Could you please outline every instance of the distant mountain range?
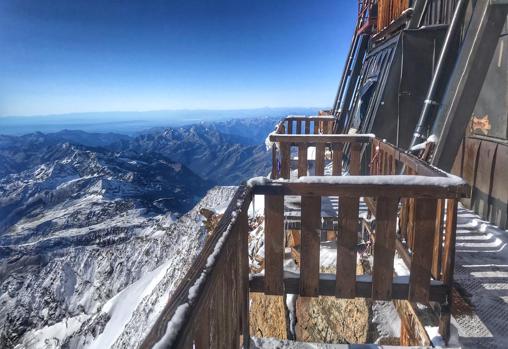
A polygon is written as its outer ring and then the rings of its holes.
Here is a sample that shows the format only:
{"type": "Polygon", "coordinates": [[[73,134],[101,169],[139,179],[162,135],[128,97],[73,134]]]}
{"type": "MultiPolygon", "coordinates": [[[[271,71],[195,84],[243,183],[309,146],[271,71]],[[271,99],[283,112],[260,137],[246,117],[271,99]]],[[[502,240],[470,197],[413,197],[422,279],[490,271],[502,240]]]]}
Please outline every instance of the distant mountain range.
{"type": "Polygon", "coordinates": [[[0,135],[0,310],[0,347],[55,348],[65,347],[80,348],[90,344],[98,348],[129,348],[137,346],[174,288],[200,249],[206,236],[199,213],[199,207],[214,208],[225,205],[235,189],[230,187],[217,187],[202,201],[204,194],[216,185],[237,185],[253,176],[268,174],[270,167],[270,153],[265,148],[263,140],[276,124],[277,118],[251,118],[219,122],[209,122],[175,128],[156,128],[135,136],[112,133],[93,133],[65,130],[48,134],[39,132],[20,136],[0,135]]]}
{"type": "Polygon", "coordinates": [[[141,111],[135,112],[129,111],[95,112],[49,115],[27,116],[0,116],[0,134],[21,135],[36,132],[53,133],[66,129],[81,130],[89,132],[112,132],[131,135],[142,133],[151,128],[158,127],[177,127],[205,122],[219,122],[234,119],[249,119],[261,116],[280,119],[289,114],[304,114],[309,115],[317,113],[321,108],[289,107],[285,108],[269,108],[222,110],[175,110],[141,111]]]}

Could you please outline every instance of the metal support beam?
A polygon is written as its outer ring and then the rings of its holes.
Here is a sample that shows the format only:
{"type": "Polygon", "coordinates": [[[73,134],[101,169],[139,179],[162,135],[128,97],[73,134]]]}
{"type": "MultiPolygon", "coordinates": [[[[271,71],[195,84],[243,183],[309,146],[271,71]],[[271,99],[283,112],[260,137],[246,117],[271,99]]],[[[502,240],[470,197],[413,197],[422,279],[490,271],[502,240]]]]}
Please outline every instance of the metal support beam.
{"type": "Polygon", "coordinates": [[[423,108],[417,125],[414,132],[409,149],[410,148],[426,139],[425,131],[432,123],[433,118],[436,114],[436,107],[440,105],[438,100],[446,83],[447,72],[453,65],[456,55],[460,30],[468,0],[460,0],[456,6],[453,18],[446,35],[445,39],[430,86],[425,99],[423,108]]]}
{"type": "Polygon", "coordinates": [[[498,1],[478,0],[474,9],[470,24],[461,48],[460,53],[448,86],[447,90],[433,126],[433,133],[439,138],[435,149],[432,164],[446,171],[450,170],[463,137],[466,128],[473,111],[498,43],[499,37],[508,14],[508,3],[498,1]]]}

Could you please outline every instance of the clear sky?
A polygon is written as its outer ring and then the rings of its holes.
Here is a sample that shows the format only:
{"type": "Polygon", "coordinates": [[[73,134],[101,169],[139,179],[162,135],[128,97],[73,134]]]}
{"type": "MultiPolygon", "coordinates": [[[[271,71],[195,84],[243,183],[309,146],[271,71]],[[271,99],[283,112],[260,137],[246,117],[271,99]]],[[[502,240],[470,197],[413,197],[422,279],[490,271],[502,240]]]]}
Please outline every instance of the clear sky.
{"type": "Polygon", "coordinates": [[[74,0],[0,0],[0,115],[34,115],[94,111],[182,109],[228,109],[265,107],[330,106],[334,98],[355,22],[357,0],[178,0],[151,1],[74,0]]]}

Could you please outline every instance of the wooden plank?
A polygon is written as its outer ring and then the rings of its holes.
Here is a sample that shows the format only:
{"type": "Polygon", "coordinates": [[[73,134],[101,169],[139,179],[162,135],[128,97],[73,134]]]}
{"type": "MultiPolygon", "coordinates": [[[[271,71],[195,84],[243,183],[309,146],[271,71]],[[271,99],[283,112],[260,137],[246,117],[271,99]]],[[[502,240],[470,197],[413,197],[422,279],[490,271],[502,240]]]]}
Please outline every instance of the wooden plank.
{"type": "MultiPolygon", "coordinates": [[[[336,280],[334,274],[329,274],[321,273],[319,279],[319,296],[335,296],[336,288],[336,280]]],[[[358,275],[356,279],[356,288],[355,292],[357,298],[372,298],[372,281],[370,277],[366,275],[358,275]]],[[[392,299],[399,299],[403,300],[408,298],[409,290],[409,284],[406,277],[395,277],[392,286],[392,299]]],[[[287,274],[284,279],[284,288],[287,293],[294,294],[298,294],[300,290],[300,274],[287,274]]],[[[430,296],[431,301],[436,302],[441,302],[445,300],[447,296],[447,288],[441,283],[438,282],[431,285],[430,296]]],[[[264,292],[264,287],[265,283],[263,275],[253,275],[249,282],[250,292],[264,292]]]]}
{"type": "MultiPolygon", "coordinates": [[[[230,271],[232,283],[231,288],[231,314],[229,320],[231,323],[231,347],[236,348],[240,348],[240,322],[241,318],[239,309],[242,302],[240,297],[241,291],[240,283],[241,277],[240,271],[241,267],[241,259],[238,253],[233,253],[230,271]]],[[[241,247],[241,239],[239,238],[241,233],[239,229],[235,229],[233,232],[237,241],[235,246],[241,247]]]]}
{"type": "Polygon", "coordinates": [[[222,288],[220,292],[222,296],[221,303],[222,303],[223,313],[222,319],[223,323],[223,332],[220,333],[223,335],[223,342],[225,345],[225,347],[231,347],[231,340],[233,336],[232,331],[231,317],[232,315],[232,292],[233,286],[231,278],[231,270],[233,266],[232,261],[230,250],[227,248],[230,246],[226,246],[227,250],[226,259],[224,266],[222,270],[222,288]]]}
{"type": "MultiPolygon", "coordinates": [[[[240,323],[243,343],[243,349],[248,349],[250,342],[250,332],[249,324],[250,320],[249,315],[249,306],[250,302],[249,293],[249,259],[247,253],[239,252],[240,264],[240,272],[241,276],[240,283],[241,294],[240,295],[241,301],[240,303],[241,319],[240,323]]],[[[248,251],[248,247],[249,229],[247,212],[241,212],[238,219],[240,240],[240,247],[239,251],[248,251]]]]}
{"type": "Polygon", "coordinates": [[[193,349],[194,347],[194,342],[193,337],[194,339],[193,333],[193,329],[189,329],[183,341],[184,342],[180,344],[182,345],[178,345],[178,348],[185,349],[193,349]]]}
{"type": "Polygon", "coordinates": [[[265,195],[265,270],[266,280],[265,293],[272,295],[283,295],[283,270],[284,248],[284,196],[275,196],[265,195]]]}
{"type": "Polygon", "coordinates": [[[254,185],[252,189],[252,194],[271,194],[325,196],[359,196],[373,197],[382,196],[394,198],[406,197],[419,198],[459,198],[463,197],[466,190],[466,186],[458,185],[443,186],[433,185],[405,184],[384,184],[368,183],[368,176],[360,176],[365,178],[366,182],[348,183],[341,184],[331,181],[327,183],[317,183],[281,182],[258,184],[254,185]]]}
{"type": "Polygon", "coordinates": [[[356,267],[358,235],[359,222],[358,218],[359,206],[359,198],[355,197],[339,197],[339,231],[337,239],[336,290],[336,298],[355,298],[356,274],[356,267]]]}
{"type": "Polygon", "coordinates": [[[380,165],[381,173],[382,175],[386,175],[386,152],[382,150],[380,153],[380,165]]]}
{"type": "Polygon", "coordinates": [[[317,116],[302,116],[292,115],[287,117],[286,116],[285,120],[313,120],[311,121],[317,120],[319,121],[334,120],[334,116],[323,116],[325,115],[317,116]]]}
{"type": "Polygon", "coordinates": [[[460,177],[463,177],[462,173],[463,171],[464,149],[465,147],[465,142],[466,141],[462,140],[458,151],[451,169],[450,172],[451,173],[460,177]]]}
{"type": "Polygon", "coordinates": [[[393,262],[395,250],[395,233],[397,216],[398,200],[394,198],[378,197],[376,204],[376,240],[374,246],[373,286],[372,293],[374,300],[390,300],[392,296],[393,262]]]}
{"type": "Polygon", "coordinates": [[[489,221],[500,227],[508,228],[508,185],[506,185],[506,173],[508,173],[508,145],[503,145],[499,144],[496,154],[493,177],[492,190],[491,189],[492,194],[490,199],[489,216],[489,221]]]}
{"type": "Polygon", "coordinates": [[[296,123],[296,134],[302,134],[302,120],[297,120],[296,123]]]}
{"type": "Polygon", "coordinates": [[[431,274],[431,270],[433,257],[433,248],[436,220],[437,203],[435,199],[415,199],[415,215],[414,238],[412,253],[410,275],[410,289],[409,300],[414,302],[427,303],[429,298],[429,290],[431,274]]]}
{"type": "Polygon", "coordinates": [[[415,205],[415,197],[411,197],[407,199],[408,208],[407,227],[407,242],[408,246],[412,249],[413,248],[414,234],[414,225],[415,219],[414,221],[415,205]]]}
{"type": "Polygon", "coordinates": [[[272,146],[272,162],[271,179],[277,179],[279,178],[278,171],[277,149],[277,147],[275,143],[272,146]]]}
{"type": "Polygon", "coordinates": [[[362,146],[362,144],[357,142],[353,142],[351,145],[351,157],[349,167],[349,171],[351,175],[360,175],[360,154],[362,146]]]}
{"type": "Polygon", "coordinates": [[[406,198],[402,198],[400,199],[401,203],[401,207],[399,215],[399,229],[400,237],[398,238],[405,240],[404,242],[407,242],[408,232],[407,233],[408,219],[409,208],[408,199],[406,198]]]}
{"type": "Polygon", "coordinates": [[[316,145],[315,166],[315,175],[318,176],[323,176],[324,174],[325,151],[325,145],[323,144],[318,144],[316,145]]]}
{"type": "Polygon", "coordinates": [[[328,120],[324,120],[322,121],[323,125],[323,134],[329,134],[330,132],[330,127],[329,129],[330,123],[328,120]]]}
{"type": "Polygon", "coordinates": [[[454,292],[452,292],[455,261],[456,237],[457,214],[458,202],[456,199],[446,199],[446,211],[445,230],[442,265],[442,279],[443,283],[447,288],[447,301],[441,303],[439,321],[439,333],[447,344],[450,338],[451,316],[451,307],[454,302],[453,297],[454,292]]]}
{"type": "Polygon", "coordinates": [[[227,346],[226,327],[227,322],[226,319],[228,310],[226,308],[226,302],[230,303],[229,300],[226,300],[226,293],[225,288],[230,287],[225,281],[224,277],[226,266],[226,260],[220,266],[219,273],[218,271],[219,277],[218,289],[216,292],[218,301],[217,305],[219,309],[217,310],[219,322],[218,329],[218,348],[224,348],[227,346]]]}
{"type": "Polygon", "coordinates": [[[445,234],[443,254],[442,268],[443,278],[442,277],[444,283],[450,286],[452,285],[453,278],[453,274],[455,262],[455,249],[456,235],[457,213],[457,200],[452,199],[448,199],[446,202],[446,211],[445,234]]]}
{"type": "Polygon", "coordinates": [[[198,327],[195,336],[195,349],[206,349],[210,348],[210,318],[209,305],[205,304],[204,309],[200,312],[201,314],[198,320],[198,327]]]}
{"type": "Polygon", "coordinates": [[[321,222],[321,197],[317,196],[301,196],[302,233],[301,240],[301,263],[300,268],[301,272],[300,287],[300,295],[315,297],[319,294],[320,240],[321,230],[320,232],[321,222]]]}
{"type": "Polygon", "coordinates": [[[299,144],[298,149],[298,177],[305,176],[307,176],[307,145],[302,143],[303,144],[299,144]]]}
{"type": "Polygon", "coordinates": [[[443,231],[442,227],[443,221],[444,199],[437,199],[436,218],[434,232],[433,252],[432,269],[432,275],[434,279],[439,280],[441,279],[441,267],[443,236],[443,231]]]}
{"type": "Polygon", "coordinates": [[[393,302],[401,320],[401,340],[400,345],[407,346],[421,346],[430,347],[432,344],[424,325],[421,321],[412,304],[412,303],[406,300],[394,300],[393,302]]]}
{"type": "MultiPolygon", "coordinates": [[[[301,142],[310,143],[346,143],[350,142],[359,143],[370,143],[372,139],[370,136],[360,135],[334,134],[321,135],[319,134],[302,134],[298,135],[294,134],[269,134],[269,140],[273,142],[280,142],[303,143],[301,142]]],[[[437,174],[434,170],[432,174],[437,174]]]]}
{"type": "Polygon", "coordinates": [[[486,141],[482,141],[479,149],[477,173],[476,175],[475,186],[473,189],[471,200],[472,200],[472,206],[477,213],[483,217],[487,217],[489,213],[488,211],[489,207],[489,197],[491,196],[494,168],[494,160],[497,149],[497,143],[486,141]]]}
{"type": "MultiPolygon", "coordinates": [[[[144,339],[140,347],[144,349],[152,348],[166,333],[168,323],[172,318],[180,305],[187,302],[190,288],[194,286],[197,280],[202,276],[210,254],[214,252],[218,241],[229,226],[232,217],[232,213],[238,209],[237,202],[241,203],[240,210],[246,211],[250,202],[251,198],[250,192],[246,191],[246,188],[241,186],[238,189],[218,225],[193,263],[193,266],[188,271],[176,289],[152,328],[144,339]]],[[[195,320],[204,303],[210,303],[210,299],[214,298],[212,290],[218,289],[215,283],[216,276],[219,269],[215,267],[220,265],[223,252],[223,248],[221,248],[211,271],[206,274],[204,281],[198,292],[196,301],[190,304],[187,312],[184,318],[184,324],[180,331],[175,335],[175,341],[174,346],[183,345],[188,328],[196,323],[195,320]]],[[[224,243],[230,243],[230,234],[224,243]]]]}
{"type": "MultiPolygon", "coordinates": [[[[480,144],[480,140],[470,138],[466,138],[465,142],[464,153],[463,174],[463,178],[470,186],[471,190],[474,187],[476,179],[478,163],[478,157],[480,144]]],[[[471,199],[467,198],[462,200],[462,202],[466,207],[471,208],[471,199]]],[[[470,191],[468,196],[471,197],[471,191],[470,191]]]]}
{"type": "Polygon", "coordinates": [[[343,175],[342,174],[342,166],[343,148],[343,144],[341,143],[332,143],[332,175],[337,176],[343,175]]]}
{"type": "Polygon", "coordinates": [[[307,119],[302,122],[304,122],[304,126],[305,134],[310,134],[310,120],[307,120],[307,119]]]}
{"type": "Polygon", "coordinates": [[[280,176],[285,179],[289,179],[290,177],[290,145],[287,143],[280,143],[280,172],[280,176]]]}
{"type": "Polygon", "coordinates": [[[379,140],[375,138],[372,140],[371,147],[371,153],[370,170],[370,174],[373,175],[378,175],[379,173],[379,159],[380,153],[379,140]]]}
{"type": "Polygon", "coordinates": [[[317,120],[313,120],[313,135],[318,135],[319,133],[319,121],[317,120]]]}

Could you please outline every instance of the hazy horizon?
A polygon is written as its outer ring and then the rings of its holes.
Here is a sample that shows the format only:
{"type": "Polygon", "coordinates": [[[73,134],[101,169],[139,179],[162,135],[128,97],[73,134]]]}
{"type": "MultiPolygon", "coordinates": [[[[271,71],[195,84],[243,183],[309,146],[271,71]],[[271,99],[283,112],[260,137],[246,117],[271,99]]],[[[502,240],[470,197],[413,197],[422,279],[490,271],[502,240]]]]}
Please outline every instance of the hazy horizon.
{"type": "Polygon", "coordinates": [[[130,135],[142,132],[155,127],[176,127],[203,122],[213,122],[244,118],[283,117],[288,114],[314,114],[323,108],[315,107],[266,108],[238,109],[180,109],[148,111],[124,111],[90,112],[55,114],[28,116],[6,116],[0,117],[0,135],[14,135],[18,136],[35,132],[52,133],[64,130],[79,130],[87,132],[101,133],[112,132],[130,135]]]}

